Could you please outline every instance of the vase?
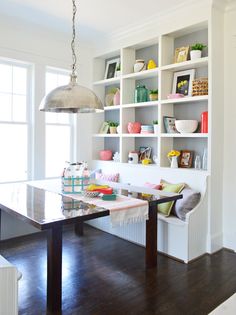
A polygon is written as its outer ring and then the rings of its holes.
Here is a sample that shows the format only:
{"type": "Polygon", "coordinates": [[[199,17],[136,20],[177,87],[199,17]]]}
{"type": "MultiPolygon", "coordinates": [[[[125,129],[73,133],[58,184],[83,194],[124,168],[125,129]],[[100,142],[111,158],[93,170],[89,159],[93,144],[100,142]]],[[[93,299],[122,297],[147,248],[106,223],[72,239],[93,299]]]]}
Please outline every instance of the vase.
{"type": "Polygon", "coordinates": [[[148,91],[144,85],[138,85],[135,90],[134,101],[136,103],[143,102],[147,102],[148,100],[148,91]]]}
{"type": "Polygon", "coordinates": [[[136,73],[142,71],[146,69],[145,61],[141,59],[140,59],[136,60],[136,61],[133,68],[134,69],[134,73],[136,73]]]}
{"type": "Polygon", "coordinates": [[[120,91],[118,88],[113,98],[113,105],[120,105],[120,91]]]}
{"type": "Polygon", "coordinates": [[[174,157],[170,157],[169,160],[171,164],[170,167],[173,168],[178,168],[178,157],[176,156],[172,156],[174,157]]]}

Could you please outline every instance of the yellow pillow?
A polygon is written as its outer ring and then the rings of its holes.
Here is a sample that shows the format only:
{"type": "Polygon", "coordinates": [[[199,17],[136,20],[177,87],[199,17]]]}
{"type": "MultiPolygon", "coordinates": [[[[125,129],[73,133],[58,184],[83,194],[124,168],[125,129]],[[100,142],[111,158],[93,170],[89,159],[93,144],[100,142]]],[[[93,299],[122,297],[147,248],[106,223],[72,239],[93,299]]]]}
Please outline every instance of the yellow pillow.
{"type": "MultiPolygon", "coordinates": [[[[185,184],[184,183],[174,184],[170,184],[165,182],[161,182],[163,188],[162,189],[163,193],[165,190],[166,192],[179,193],[182,191],[185,186],[185,184]]],[[[165,216],[169,216],[171,212],[171,210],[173,206],[175,201],[169,201],[171,202],[166,202],[158,205],[158,212],[159,212],[165,215],[165,216]]]]}

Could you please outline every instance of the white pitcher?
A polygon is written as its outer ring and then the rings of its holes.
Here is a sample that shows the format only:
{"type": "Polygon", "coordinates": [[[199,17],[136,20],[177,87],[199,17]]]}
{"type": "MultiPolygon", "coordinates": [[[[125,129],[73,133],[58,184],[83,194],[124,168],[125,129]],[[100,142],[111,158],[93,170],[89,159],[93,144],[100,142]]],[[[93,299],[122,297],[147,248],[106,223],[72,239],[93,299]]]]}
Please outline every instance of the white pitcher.
{"type": "Polygon", "coordinates": [[[171,164],[170,167],[173,168],[178,168],[178,157],[176,156],[172,156],[174,157],[169,157],[169,160],[171,164]]]}

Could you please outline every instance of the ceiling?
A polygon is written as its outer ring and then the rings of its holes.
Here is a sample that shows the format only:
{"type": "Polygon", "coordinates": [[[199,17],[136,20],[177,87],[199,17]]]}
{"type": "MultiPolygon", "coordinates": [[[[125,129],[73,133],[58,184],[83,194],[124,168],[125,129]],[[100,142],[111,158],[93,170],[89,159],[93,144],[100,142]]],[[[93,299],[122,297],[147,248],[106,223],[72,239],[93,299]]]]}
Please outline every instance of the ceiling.
{"type": "MultiPolygon", "coordinates": [[[[194,0],[145,0],[145,2],[134,0],[76,0],[78,11],[77,17],[79,25],[79,33],[82,38],[94,40],[101,36],[105,37],[111,35],[112,33],[122,31],[130,27],[134,27],[146,22],[156,16],[192,2],[194,0]]],[[[33,23],[33,24],[67,33],[71,32],[72,0],[0,0],[0,14],[9,17],[13,17],[22,20],[26,23],[33,23]]]]}

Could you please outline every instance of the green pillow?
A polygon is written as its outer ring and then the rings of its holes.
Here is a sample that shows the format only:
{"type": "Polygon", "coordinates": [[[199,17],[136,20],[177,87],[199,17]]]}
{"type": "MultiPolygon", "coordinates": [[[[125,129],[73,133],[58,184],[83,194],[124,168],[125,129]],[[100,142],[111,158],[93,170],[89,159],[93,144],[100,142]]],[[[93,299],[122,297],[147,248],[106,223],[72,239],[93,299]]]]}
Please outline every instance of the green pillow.
{"type": "MultiPolygon", "coordinates": [[[[175,184],[171,184],[164,182],[166,183],[161,182],[163,189],[162,187],[162,191],[170,192],[175,193],[180,193],[183,189],[185,186],[185,184],[183,183],[175,184]]],[[[171,210],[175,202],[176,201],[169,201],[171,202],[166,202],[158,205],[158,212],[159,212],[165,215],[165,216],[169,216],[171,212],[171,210]]]]}

